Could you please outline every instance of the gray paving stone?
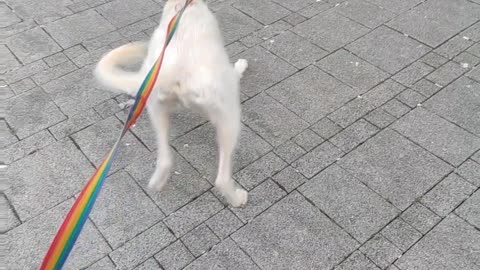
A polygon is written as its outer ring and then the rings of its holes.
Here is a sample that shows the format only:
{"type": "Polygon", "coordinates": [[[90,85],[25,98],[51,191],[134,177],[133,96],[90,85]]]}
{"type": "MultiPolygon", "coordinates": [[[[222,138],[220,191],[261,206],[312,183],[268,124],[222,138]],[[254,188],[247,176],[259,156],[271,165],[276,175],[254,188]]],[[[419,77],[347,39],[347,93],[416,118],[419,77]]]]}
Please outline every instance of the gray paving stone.
{"type": "Polygon", "coordinates": [[[87,111],[74,115],[70,117],[64,121],[57,124],[49,128],[49,130],[57,140],[64,138],[85,128],[93,124],[102,118],[92,109],[87,110],[87,111]]]}
{"type": "Polygon", "coordinates": [[[336,9],[337,12],[370,28],[374,28],[377,27],[393,18],[396,15],[388,10],[367,2],[359,0],[354,0],[352,1],[346,1],[340,4],[336,9]]]}
{"type": "Polygon", "coordinates": [[[18,81],[12,84],[10,84],[10,88],[17,94],[19,94],[27,91],[37,86],[35,82],[30,78],[25,78],[25,79],[18,81]]]}
{"type": "Polygon", "coordinates": [[[375,110],[366,115],[364,118],[369,122],[381,129],[382,129],[388,126],[396,120],[397,119],[386,112],[386,111],[380,108],[379,108],[375,110]]]}
{"type": "Polygon", "coordinates": [[[193,201],[169,216],[165,220],[166,225],[173,231],[176,236],[181,236],[185,234],[206,220],[220,211],[223,207],[222,203],[217,199],[209,192],[207,192],[202,195],[193,201]]]}
{"type": "Polygon", "coordinates": [[[477,269],[480,264],[480,258],[473,252],[464,252],[468,250],[472,251],[480,249],[480,233],[473,227],[454,215],[450,215],[422,239],[395,263],[400,269],[461,269],[470,270],[477,269]]]}
{"type": "Polygon", "coordinates": [[[392,203],[399,209],[404,210],[414,201],[437,183],[447,174],[451,171],[451,167],[447,164],[390,129],[386,129],[347,155],[339,161],[339,165],[348,171],[361,181],[392,203]]]}
{"type": "Polygon", "coordinates": [[[21,139],[23,139],[41,130],[60,122],[66,118],[49,97],[40,88],[35,88],[35,89],[23,94],[15,96],[7,101],[6,108],[6,120],[14,133],[16,135],[21,139]]]}
{"type": "Polygon", "coordinates": [[[111,23],[118,28],[128,25],[146,17],[153,15],[157,13],[161,10],[161,6],[157,3],[150,0],[141,0],[133,2],[126,0],[114,0],[100,6],[95,9],[111,23]]]}
{"type": "Polygon", "coordinates": [[[311,130],[307,129],[298,135],[293,139],[296,144],[300,146],[307,151],[310,151],[321,143],[325,140],[311,130]]]}
{"type": "Polygon", "coordinates": [[[398,14],[399,14],[412,8],[423,1],[424,0],[405,0],[401,1],[391,0],[367,0],[367,1],[372,3],[389,10],[398,14]]]}
{"type": "Polygon", "coordinates": [[[402,256],[402,252],[399,248],[394,245],[383,236],[381,234],[377,234],[359,249],[365,255],[377,265],[383,269],[387,267],[396,260],[402,256]]]}
{"type": "Polygon", "coordinates": [[[426,206],[433,210],[437,214],[443,217],[445,217],[472,194],[475,190],[477,188],[462,178],[455,174],[451,174],[431,190],[424,196],[422,197],[421,202],[426,206]]]}
{"type": "Polygon", "coordinates": [[[477,20],[480,13],[480,8],[479,6],[465,0],[439,0],[435,1],[427,1],[394,19],[387,24],[399,31],[407,34],[427,44],[432,47],[436,47],[453,36],[459,31],[465,28],[473,23],[477,20]]]}
{"type": "MultiPolygon", "coordinates": [[[[480,28],[480,23],[476,22],[478,23],[476,23],[468,28],[459,34],[463,37],[466,37],[476,42],[479,42],[480,40],[480,36],[479,32],[480,28]]],[[[478,1],[477,2],[478,4],[478,1]]]]}
{"type": "Polygon", "coordinates": [[[472,69],[467,75],[469,77],[473,79],[473,80],[480,81],[480,68],[478,67],[476,67],[472,69]]]}
{"type": "Polygon", "coordinates": [[[2,59],[2,62],[0,66],[0,71],[2,74],[15,69],[16,68],[21,66],[21,64],[8,48],[8,47],[2,44],[1,46],[0,44],[0,55],[2,59]]]}
{"type": "Polygon", "coordinates": [[[364,35],[368,32],[368,28],[361,25],[332,11],[327,11],[319,15],[318,15],[300,24],[293,28],[293,32],[294,32],[308,39],[325,50],[333,51],[364,35]]]}
{"type": "Polygon", "coordinates": [[[156,259],[151,258],[149,259],[140,265],[134,268],[134,270],[163,270],[155,260],[156,259]]]}
{"type": "Polygon", "coordinates": [[[341,264],[334,268],[334,270],[378,270],[380,269],[367,258],[364,255],[357,251],[356,251],[351,255],[344,261],[341,264]]]}
{"type": "Polygon", "coordinates": [[[478,95],[478,91],[480,91],[480,84],[467,78],[462,78],[444,89],[426,102],[425,105],[428,109],[457,124],[480,137],[480,107],[478,107],[480,100],[480,95],[478,95]]]}
{"type": "Polygon", "coordinates": [[[116,267],[108,256],[106,257],[105,257],[86,268],[88,270],[115,270],[116,268],[116,267]]]}
{"type": "Polygon", "coordinates": [[[238,229],[243,226],[242,222],[238,217],[233,214],[231,210],[227,208],[224,209],[211,218],[204,223],[221,239],[223,240],[238,229]]]}
{"type": "Polygon", "coordinates": [[[162,219],[164,215],[128,174],[124,171],[120,171],[107,178],[105,185],[100,195],[96,206],[91,213],[90,217],[112,248],[115,249],[136,236],[140,233],[149,228],[162,219]]]}
{"type": "Polygon", "coordinates": [[[384,236],[403,251],[406,251],[419,240],[422,236],[422,234],[400,218],[397,218],[392,222],[385,227],[380,233],[384,236]]]}
{"type": "Polygon", "coordinates": [[[289,31],[286,30],[292,29],[292,25],[288,23],[283,20],[281,20],[269,25],[267,25],[257,31],[251,34],[256,38],[264,41],[270,39],[271,39],[277,36],[285,33],[289,31]]]}
{"type": "Polygon", "coordinates": [[[341,49],[320,60],[317,64],[320,68],[356,89],[360,90],[362,94],[390,76],[385,72],[375,67],[358,57],[343,49],[341,49]]]}
{"type": "Polygon", "coordinates": [[[480,191],[477,190],[472,196],[468,199],[459,207],[455,210],[456,214],[463,218],[472,225],[477,227],[475,228],[480,229],[480,191]]]}
{"type": "Polygon", "coordinates": [[[471,54],[466,52],[463,52],[461,53],[453,59],[454,62],[459,63],[462,68],[467,69],[472,69],[480,63],[480,58],[471,54]]]}
{"type": "Polygon", "coordinates": [[[310,66],[269,89],[267,93],[303,119],[311,124],[315,123],[330,113],[341,107],[347,102],[358,95],[361,91],[348,87],[333,77],[313,66],[310,66]]]}
{"type": "Polygon", "coordinates": [[[396,99],[394,99],[384,104],[381,108],[391,115],[397,118],[399,118],[401,117],[410,111],[410,108],[406,105],[396,99]]]}
{"type": "Polygon", "coordinates": [[[87,51],[83,45],[76,45],[74,46],[64,50],[63,53],[70,59],[76,58],[77,57],[83,54],[86,54],[87,52],[87,51]]]}
{"type": "Polygon", "coordinates": [[[8,126],[5,120],[0,120],[0,130],[1,134],[0,139],[0,148],[4,149],[3,148],[18,141],[18,139],[14,136],[12,132],[8,126]]]}
{"type": "MultiPolygon", "coordinates": [[[[104,120],[100,121],[85,129],[72,135],[72,138],[81,150],[96,167],[100,166],[103,160],[115,143],[123,128],[122,124],[115,117],[111,117],[104,120]]],[[[112,173],[127,166],[134,159],[145,155],[150,152],[130,133],[127,133],[123,139],[116,158],[112,165],[110,173],[112,173]]]]}
{"type": "Polygon", "coordinates": [[[289,166],[271,178],[276,182],[276,183],[280,185],[283,189],[289,193],[307,181],[308,180],[295,169],[289,166]]]}
{"type": "Polygon", "coordinates": [[[195,257],[197,257],[205,253],[220,241],[218,237],[213,233],[211,229],[204,224],[202,224],[182,237],[182,241],[195,257]]]}
{"type": "Polygon", "coordinates": [[[244,187],[248,190],[250,190],[255,187],[266,179],[270,177],[283,169],[287,165],[285,162],[272,152],[269,153],[257,160],[234,175],[234,178],[244,187]]]}
{"type": "MultiPolygon", "coordinates": [[[[41,215],[36,217],[8,232],[5,239],[7,244],[8,255],[5,256],[6,268],[14,270],[27,269],[34,269],[38,268],[64,218],[73,204],[73,198],[58,205],[41,215]]],[[[91,222],[87,220],[83,230],[66,263],[64,269],[80,269],[86,267],[105,256],[112,250],[110,248],[91,222]]],[[[37,203],[45,198],[34,200],[37,203]]]]}
{"type": "Polygon", "coordinates": [[[283,144],[278,147],[274,149],[274,152],[281,158],[288,163],[290,163],[294,161],[302,156],[306,153],[306,151],[294,142],[290,140],[283,144]]]}
{"type": "Polygon", "coordinates": [[[118,269],[130,269],[135,266],[138,265],[166,247],[175,240],[175,237],[164,224],[160,222],[131,240],[122,246],[110,253],[110,256],[116,265],[118,269]]]}
{"type": "Polygon", "coordinates": [[[293,11],[297,11],[310,5],[316,1],[308,0],[272,0],[277,3],[293,11]]]}
{"type": "Polygon", "coordinates": [[[47,63],[48,66],[53,67],[65,62],[68,61],[68,57],[62,52],[59,52],[47,57],[46,56],[43,60],[47,63]]]}
{"type": "Polygon", "coordinates": [[[148,188],[148,183],[151,177],[154,172],[157,160],[157,153],[152,153],[138,158],[129,165],[125,169],[139,184],[144,190],[154,201],[164,213],[168,215],[174,212],[212,187],[211,185],[196,172],[194,168],[173,150],[174,163],[169,181],[161,192],[153,191],[148,188]]]}
{"type": "Polygon", "coordinates": [[[480,148],[480,138],[447,121],[432,113],[422,108],[417,108],[396,122],[392,127],[402,134],[431,152],[452,164],[456,166],[461,164],[480,148]]]}
{"type": "Polygon", "coordinates": [[[43,70],[48,68],[47,64],[43,61],[40,60],[13,70],[5,75],[5,81],[10,84],[24,79],[33,75],[43,70]]]}
{"type": "Polygon", "coordinates": [[[0,206],[2,213],[2,223],[0,227],[0,232],[3,234],[7,232],[13,228],[19,225],[20,225],[20,221],[14,212],[13,208],[12,207],[9,203],[5,195],[3,194],[1,195],[0,196],[0,206]]]}
{"type": "Polygon", "coordinates": [[[189,270],[212,269],[227,269],[250,270],[250,269],[255,270],[259,269],[249,256],[244,253],[230,238],[227,238],[207,253],[202,256],[189,265],[183,269],[189,270]]]}
{"type": "Polygon", "coordinates": [[[86,67],[68,74],[43,85],[42,88],[45,90],[58,106],[66,115],[71,116],[85,111],[93,106],[97,105],[116,95],[112,92],[99,88],[97,81],[94,77],[92,67],[86,67]]]}
{"type": "Polygon", "coordinates": [[[293,192],[233,235],[233,239],[245,250],[262,269],[324,269],[333,267],[357,247],[358,243],[349,236],[317,209],[306,201],[299,193],[293,192]]]}
{"type": "Polygon", "coordinates": [[[31,17],[37,22],[41,24],[59,19],[72,13],[66,6],[72,3],[72,1],[64,1],[48,0],[40,2],[33,0],[7,0],[7,4],[22,18],[26,18],[31,17]]]}
{"type": "Polygon", "coordinates": [[[262,46],[276,55],[280,56],[288,62],[298,68],[303,68],[313,63],[328,54],[325,50],[321,49],[307,40],[287,30],[285,33],[275,37],[262,43],[262,46]]]}
{"type": "Polygon", "coordinates": [[[246,59],[249,63],[249,67],[244,73],[241,85],[242,92],[251,97],[265,90],[275,84],[281,81],[295,73],[297,69],[278,57],[259,46],[257,46],[241,53],[236,57],[246,59]],[[275,69],[271,69],[270,67],[276,67],[275,69]]]}
{"type": "Polygon", "coordinates": [[[440,90],[441,88],[440,86],[425,79],[423,79],[419,81],[412,86],[412,89],[426,97],[430,97],[432,96],[440,90]]]}
{"type": "Polygon", "coordinates": [[[347,46],[347,49],[351,51],[360,57],[388,72],[394,74],[424,55],[431,49],[414,40],[384,26],[381,26],[347,46]]]}
{"type": "Polygon", "coordinates": [[[246,14],[254,18],[262,23],[267,25],[272,23],[290,14],[290,11],[275,3],[270,1],[263,1],[247,0],[243,0],[245,1],[236,2],[232,5],[236,8],[242,11],[246,14]]]}
{"type": "Polygon", "coordinates": [[[398,210],[374,192],[368,188],[343,169],[336,165],[332,165],[305,184],[298,189],[319,208],[334,220],[361,243],[366,241],[394,218],[398,214],[398,210]]]}
{"type": "Polygon", "coordinates": [[[342,130],[342,128],[334,122],[328,118],[323,118],[311,127],[311,129],[322,137],[326,139],[328,139],[342,130]]]}
{"type": "Polygon", "coordinates": [[[467,48],[467,52],[478,57],[480,57],[480,44],[478,43],[476,43],[468,49],[467,48]]]}
{"type": "Polygon", "coordinates": [[[45,29],[53,38],[61,46],[66,49],[83,41],[109,32],[115,30],[115,27],[99,14],[93,10],[87,10],[82,12],[57,20],[46,25],[45,29]]]}
{"type": "Polygon", "coordinates": [[[324,1],[317,2],[316,0],[316,2],[298,11],[298,13],[305,17],[310,18],[311,18],[318,14],[330,9],[332,6],[331,4],[324,1]]]}
{"type": "MultiPolygon", "coordinates": [[[[112,46],[104,46],[102,47],[97,49],[80,55],[72,59],[72,60],[78,67],[83,68],[90,65],[96,65],[100,58],[112,49],[112,46]]],[[[120,46],[119,44],[117,47],[120,46]]]]}
{"type": "Polygon", "coordinates": [[[67,61],[67,62],[62,63],[49,69],[44,70],[32,76],[33,82],[34,80],[36,84],[41,85],[58,78],[73,71],[78,69],[76,65],[72,62],[71,61],[67,61]]]}
{"type": "Polygon", "coordinates": [[[480,164],[479,164],[472,160],[468,160],[462,164],[456,171],[457,175],[458,174],[468,181],[474,185],[478,187],[480,187],[480,164]]]}
{"type": "Polygon", "coordinates": [[[292,13],[292,14],[288,16],[283,19],[285,21],[293,26],[298,25],[308,19],[298,13],[292,13]]]}
{"type": "Polygon", "coordinates": [[[417,61],[403,70],[396,74],[393,78],[395,80],[401,83],[406,86],[411,86],[428,74],[435,70],[434,68],[422,62],[417,61]]]}
{"type": "Polygon", "coordinates": [[[384,104],[390,100],[403,91],[404,91],[405,87],[398,83],[394,81],[389,79],[367,92],[363,97],[376,107],[378,107],[384,104]]]}
{"type": "Polygon", "coordinates": [[[11,145],[10,146],[0,150],[1,161],[5,164],[10,164],[13,162],[23,158],[55,142],[55,140],[47,130],[43,130],[39,132],[18,142],[11,145]]]}
{"type": "Polygon", "coordinates": [[[331,142],[345,152],[349,152],[360,144],[367,140],[380,130],[379,129],[365,120],[361,119],[345,129],[330,139],[330,143],[331,142]]]}
{"type": "Polygon", "coordinates": [[[31,63],[42,58],[53,54],[60,51],[61,49],[44,31],[44,30],[38,27],[18,34],[11,37],[6,40],[6,43],[18,59],[24,64],[31,63]]]}
{"type": "Polygon", "coordinates": [[[475,43],[472,40],[466,39],[459,35],[458,35],[444,43],[436,49],[435,48],[435,52],[447,58],[452,59],[457,55],[468,48],[475,43]]]}
{"type": "Polygon", "coordinates": [[[433,72],[427,76],[427,79],[439,85],[444,86],[448,85],[450,83],[461,76],[462,75],[468,71],[464,68],[458,64],[454,62],[449,62],[444,65],[433,72]]]}
{"type": "Polygon", "coordinates": [[[243,112],[242,117],[243,122],[251,128],[257,133],[274,146],[278,146],[307,128],[310,125],[294,114],[273,98],[264,94],[260,94],[245,102],[242,107],[243,112]]]}
{"type": "Polygon", "coordinates": [[[70,140],[64,140],[51,145],[8,166],[6,173],[8,188],[5,193],[13,205],[22,221],[27,220],[60,203],[71,197],[83,187],[83,183],[86,183],[93,173],[93,169],[88,161],[70,140]]]}
{"type": "Polygon", "coordinates": [[[442,219],[429,209],[419,203],[414,203],[406,210],[401,214],[401,218],[406,222],[425,235],[431,229],[442,219]]]}
{"type": "Polygon", "coordinates": [[[223,5],[223,7],[215,13],[216,16],[219,22],[219,25],[225,40],[225,44],[229,44],[247,35],[260,28],[261,28],[261,24],[257,22],[253,19],[238,10],[234,8],[229,5],[223,5]]]}
{"type": "Polygon", "coordinates": [[[396,98],[398,100],[409,107],[413,109],[417,107],[420,107],[422,104],[427,98],[421,94],[411,89],[406,89],[406,90],[399,94],[396,98]]]}
{"type": "MultiPolygon", "coordinates": [[[[173,141],[173,145],[184,158],[196,169],[211,182],[215,181],[217,162],[217,153],[212,149],[217,149],[215,130],[211,125],[206,124],[173,141]]],[[[243,168],[267,153],[273,148],[270,145],[246,126],[242,126],[242,129],[238,144],[237,150],[234,156],[233,171],[236,172],[243,168]]]]}
{"type": "Polygon", "coordinates": [[[225,49],[226,49],[229,56],[232,57],[246,50],[248,48],[240,42],[236,41],[226,46],[225,49]]]}
{"type": "Polygon", "coordinates": [[[427,64],[435,68],[438,68],[444,64],[448,61],[448,59],[434,52],[430,52],[420,59],[422,62],[427,64]]]}
{"type": "Polygon", "coordinates": [[[187,265],[194,260],[194,256],[190,252],[180,240],[178,240],[161,251],[155,255],[155,258],[159,263],[165,270],[178,270],[182,269],[187,265]]]}
{"type": "Polygon", "coordinates": [[[340,126],[344,128],[349,126],[375,108],[375,104],[371,103],[366,99],[361,96],[354,99],[328,116],[328,118],[332,120],[340,126]]]}
{"type": "Polygon", "coordinates": [[[331,143],[327,141],[323,143],[293,163],[292,166],[304,175],[305,177],[310,178],[333,163],[340,158],[344,154],[341,150],[331,143]]]}
{"type": "Polygon", "coordinates": [[[5,3],[1,3],[3,4],[0,4],[0,13],[2,17],[2,21],[0,21],[0,27],[3,28],[10,26],[17,23],[21,22],[21,20],[5,3]]]}
{"type": "Polygon", "coordinates": [[[284,191],[275,183],[270,179],[268,179],[249,192],[249,200],[246,206],[242,208],[233,208],[231,209],[244,223],[251,222],[255,217],[268,208],[274,204],[286,195],[285,191],[284,191]]]}

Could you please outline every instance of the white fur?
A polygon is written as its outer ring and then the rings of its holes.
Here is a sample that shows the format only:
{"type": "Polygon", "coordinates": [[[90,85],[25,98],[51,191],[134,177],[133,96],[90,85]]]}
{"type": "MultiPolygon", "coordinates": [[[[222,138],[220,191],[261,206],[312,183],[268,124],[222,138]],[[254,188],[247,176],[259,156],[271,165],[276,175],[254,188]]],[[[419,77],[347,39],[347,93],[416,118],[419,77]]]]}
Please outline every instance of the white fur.
{"type": "MultiPolygon", "coordinates": [[[[163,64],[154,90],[148,104],[148,111],[153,126],[156,132],[158,144],[158,153],[156,169],[149,183],[149,187],[160,191],[168,180],[172,163],[168,140],[169,118],[171,109],[179,103],[188,107],[197,108],[206,113],[210,120],[216,126],[219,151],[219,162],[216,186],[222,194],[232,206],[237,207],[244,205],[247,200],[247,192],[234,184],[232,177],[232,156],[237,143],[240,130],[239,80],[247,67],[247,60],[240,59],[232,67],[227,55],[216,19],[203,0],[196,0],[185,11],[174,36],[166,52],[163,64]]],[[[164,8],[162,18],[159,26],[155,31],[148,45],[139,43],[133,43],[122,46],[110,52],[101,59],[96,70],[97,77],[105,86],[122,91],[130,95],[135,95],[147,73],[159,56],[163,47],[168,23],[185,0],[168,0],[164,8]],[[138,61],[144,59],[143,64],[139,72],[128,72],[123,70],[118,66],[138,61]]]]}

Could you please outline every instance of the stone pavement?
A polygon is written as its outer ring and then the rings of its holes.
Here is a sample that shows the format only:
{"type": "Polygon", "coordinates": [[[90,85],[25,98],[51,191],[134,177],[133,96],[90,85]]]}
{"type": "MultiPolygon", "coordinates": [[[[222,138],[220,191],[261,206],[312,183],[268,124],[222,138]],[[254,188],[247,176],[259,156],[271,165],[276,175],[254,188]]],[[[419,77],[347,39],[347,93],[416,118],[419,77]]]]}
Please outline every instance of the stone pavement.
{"type": "MultiPolygon", "coordinates": [[[[243,131],[236,157],[234,177],[238,183],[250,191],[250,199],[246,209],[227,208],[212,186],[216,165],[215,142],[213,128],[199,115],[186,111],[175,113],[171,139],[175,154],[175,172],[164,193],[154,193],[145,188],[155,162],[155,141],[148,119],[144,117],[125,139],[122,150],[96,206],[68,262],[67,269],[385,269],[393,270],[422,269],[480,270],[480,65],[480,16],[480,0],[212,0],[208,2],[218,17],[232,61],[244,57],[251,63],[242,83],[243,131]]],[[[6,269],[36,269],[61,222],[78,193],[115,140],[126,114],[120,105],[128,99],[99,88],[92,76],[92,67],[104,52],[130,41],[148,39],[159,20],[162,0],[7,0],[0,3],[1,51],[0,82],[6,117],[1,120],[1,162],[7,166],[2,203],[2,229],[7,245],[6,269]]]]}

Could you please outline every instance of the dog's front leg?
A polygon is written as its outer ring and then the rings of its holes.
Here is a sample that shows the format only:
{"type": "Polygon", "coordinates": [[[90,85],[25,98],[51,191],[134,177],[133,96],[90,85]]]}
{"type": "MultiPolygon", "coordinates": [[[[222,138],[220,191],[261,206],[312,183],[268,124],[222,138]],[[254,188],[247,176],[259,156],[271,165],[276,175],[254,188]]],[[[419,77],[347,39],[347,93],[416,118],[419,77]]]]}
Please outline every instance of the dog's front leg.
{"type": "Polygon", "coordinates": [[[172,161],[169,144],[168,135],[170,124],[169,118],[170,116],[170,107],[165,103],[161,103],[156,100],[152,100],[148,107],[149,116],[156,133],[158,147],[157,150],[157,161],[155,171],[149,182],[149,188],[160,192],[167,182],[170,175],[170,170],[172,166],[172,161]]]}

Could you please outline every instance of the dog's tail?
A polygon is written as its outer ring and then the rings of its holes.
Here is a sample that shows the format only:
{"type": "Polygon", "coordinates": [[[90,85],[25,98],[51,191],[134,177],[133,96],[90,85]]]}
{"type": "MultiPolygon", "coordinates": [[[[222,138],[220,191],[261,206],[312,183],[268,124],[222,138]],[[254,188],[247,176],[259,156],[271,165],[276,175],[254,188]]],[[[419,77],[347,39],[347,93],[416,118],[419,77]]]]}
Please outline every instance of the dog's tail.
{"type": "Polygon", "coordinates": [[[247,60],[243,59],[239,59],[234,65],[234,68],[239,77],[242,78],[244,71],[248,68],[248,64],[247,60]]]}
{"type": "Polygon", "coordinates": [[[111,51],[100,60],[95,70],[95,74],[99,81],[104,85],[111,88],[120,90],[132,96],[135,96],[144,78],[144,75],[136,72],[131,72],[123,70],[118,66],[134,63],[145,58],[148,51],[146,44],[137,42],[138,43],[130,43],[117,48],[111,51]]]}

